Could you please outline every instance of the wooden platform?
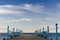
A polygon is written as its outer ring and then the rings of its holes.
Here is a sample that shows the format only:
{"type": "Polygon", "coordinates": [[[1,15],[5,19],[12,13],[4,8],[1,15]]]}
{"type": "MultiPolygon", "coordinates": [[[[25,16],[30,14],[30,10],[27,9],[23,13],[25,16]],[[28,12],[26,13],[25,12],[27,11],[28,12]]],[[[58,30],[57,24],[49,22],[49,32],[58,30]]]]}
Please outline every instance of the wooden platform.
{"type": "Polygon", "coordinates": [[[9,40],[47,40],[45,39],[44,39],[34,35],[35,34],[24,34],[21,36],[16,37],[12,39],[9,40]]]}

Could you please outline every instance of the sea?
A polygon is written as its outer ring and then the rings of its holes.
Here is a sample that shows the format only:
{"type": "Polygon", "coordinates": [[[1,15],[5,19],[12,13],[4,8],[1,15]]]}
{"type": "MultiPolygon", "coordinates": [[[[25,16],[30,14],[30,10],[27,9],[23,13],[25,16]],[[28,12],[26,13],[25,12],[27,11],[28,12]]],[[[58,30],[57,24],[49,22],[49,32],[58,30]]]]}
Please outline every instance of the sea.
{"type": "MultiPolygon", "coordinates": [[[[54,39],[52,40],[56,40],[56,33],[50,33],[49,36],[49,40],[54,39]]],[[[0,33],[0,40],[3,40],[3,38],[7,38],[7,33],[0,33]]],[[[60,40],[60,33],[58,33],[58,40],[60,40]]]]}

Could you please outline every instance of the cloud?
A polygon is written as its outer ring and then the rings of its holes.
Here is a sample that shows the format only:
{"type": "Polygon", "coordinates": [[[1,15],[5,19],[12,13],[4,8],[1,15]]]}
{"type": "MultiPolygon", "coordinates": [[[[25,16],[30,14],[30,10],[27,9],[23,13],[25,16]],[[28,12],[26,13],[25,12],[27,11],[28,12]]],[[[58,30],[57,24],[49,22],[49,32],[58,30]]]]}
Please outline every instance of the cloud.
{"type": "MultiPolygon", "coordinates": [[[[31,12],[40,13],[44,10],[44,6],[40,5],[27,4],[23,4],[19,5],[0,5],[0,14],[11,14],[15,15],[16,14],[21,15],[25,14],[25,12],[28,12],[26,11],[22,11],[25,10],[29,10],[31,12]]],[[[2,19],[1,21],[7,22],[11,21],[9,22],[13,22],[24,21],[32,21],[32,19],[30,18],[24,18],[25,17],[23,16],[22,16],[23,18],[20,19],[15,18],[17,19],[12,18],[12,20],[7,20],[8,18],[6,20],[2,19]]],[[[28,14],[26,14],[26,15],[27,15],[28,14]]],[[[20,16],[19,15],[19,17],[20,17],[20,16]]]]}
{"type": "Polygon", "coordinates": [[[17,10],[19,9],[16,10],[15,6],[11,5],[0,5],[0,14],[20,14],[24,13],[24,12],[17,10]]]}
{"type": "Polygon", "coordinates": [[[33,20],[34,19],[29,18],[25,18],[17,19],[13,19],[7,18],[6,20],[2,18],[0,21],[1,22],[23,22],[24,21],[29,22],[33,20]]]}
{"type": "Polygon", "coordinates": [[[60,3],[56,4],[56,6],[59,10],[60,8],[60,3]]]}
{"type": "Polygon", "coordinates": [[[49,20],[48,21],[53,19],[51,18],[45,18],[45,20],[49,20]]]}
{"type": "Polygon", "coordinates": [[[0,14],[20,14],[25,12],[20,10],[28,10],[34,12],[39,13],[43,11],[44,6],[38,5],[26,4],[23,4],[19,5],[0,5],[0,14]]]}
{"type": "Polygon", "coordinates": [[[28,4],[24,4],[23,6],[22,4],[23,9],[29,10],[37,13],[41,13],[44,9],[44,6],[40,5],[36,5],[28,4]]]}
{"type": "Polygon", "coordinates": [[[20,21],[32,21],[32,19],[30,18],[24,18],[20,19],[20,21]]]}
{"type": "Polygon", "coordinates": [[[60,3],[58,3],[57,6],[58,7],[60,8],[60,3]]]}

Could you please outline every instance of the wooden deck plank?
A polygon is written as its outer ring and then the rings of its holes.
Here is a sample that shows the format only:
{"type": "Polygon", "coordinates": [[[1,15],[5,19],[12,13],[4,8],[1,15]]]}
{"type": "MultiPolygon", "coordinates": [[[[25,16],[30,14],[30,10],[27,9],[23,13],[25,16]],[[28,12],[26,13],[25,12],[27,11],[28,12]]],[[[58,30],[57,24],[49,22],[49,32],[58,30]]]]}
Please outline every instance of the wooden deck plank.
{"type": "Polygon", "coordinates": [[[40,37],[34,35],[30,35],[26,34],[28,35],[24,35],[16,37],[12,39],[9,40],[47,40],[40,37]]]}

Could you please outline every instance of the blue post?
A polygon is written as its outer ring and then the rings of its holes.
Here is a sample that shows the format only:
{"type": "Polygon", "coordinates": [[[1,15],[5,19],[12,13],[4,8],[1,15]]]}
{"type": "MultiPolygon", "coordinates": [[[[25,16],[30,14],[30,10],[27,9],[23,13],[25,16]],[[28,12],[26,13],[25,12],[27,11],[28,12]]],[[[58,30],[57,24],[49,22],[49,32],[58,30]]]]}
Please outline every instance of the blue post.
{"type": "Polygon", "coordinates": [[[20,37],[22,34],[22,29],[20,32],[20,37]]]}
{"type": "Polygon", "coordinates": [[[16,37],[17,35],[17,28],[16,30],[16,37]]]}
{"type": "Polygon", "coordinates": [[[20,37],[20,32],[22,31],[19,31],[19,35],[20,37]]]}
{"type": "Polygon", "coordinates": [[[16,33],[18,37],[18,32],[16,28],[16,33]]]}
{"type": "Polygon", "coordinates": [[[15,34],[15,28],[13,28],[13,38],[15,34]]]}
{"type": "Polygon", "coordinates": [[[47,31],[48,29],[47,34],[47,40],[49,40],[49,26],[47,26],[47,31]]]}
{"type": "Polygon", "coordinates": [[[58,40],[58,24],[56,22],[56,40],[58,40]]]}
{"type": "Polygon", "coordinates": [[[44,31],[44,26],[43,28],[43,33],[44,31]]]}
{"type": "Polygon", "coordinates": [[[20,35],[20,31],[18,31],[19,37],[20,35]]]}
{"type": "Polygon", "coordinates": [[[36,33],[37,36],[37,30],[35,31],[36,33]]]}
{"type": "Polygon", "coordinates": [[[41,28],[40,30],[40,38],[41,36],[41,28]]]}
{"type": "Polygon", "coordinates": [[[43,37],[44,35],[44,26],[43,28],[43,37]]]}
{"type": "Polygon", "coordinates": [[[7,28],[7,39],[9,40],[9,25],[7,28]]]}
{"type": "Polygon", "coordinates": [[[16,28],[16,34],[18,37],[18,30],[16,28]]]}
{"type": "Polygon", "coordinates": [[[19,29],[18,34],[20,37],[20,31],[19,29]]]}

